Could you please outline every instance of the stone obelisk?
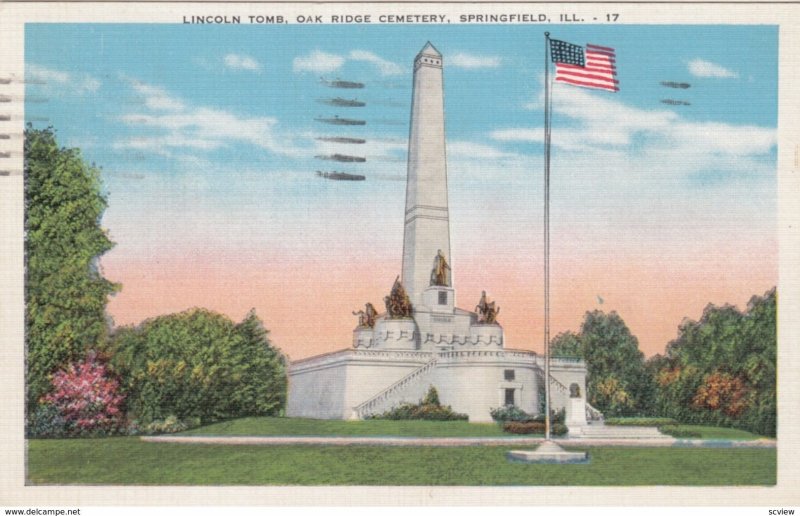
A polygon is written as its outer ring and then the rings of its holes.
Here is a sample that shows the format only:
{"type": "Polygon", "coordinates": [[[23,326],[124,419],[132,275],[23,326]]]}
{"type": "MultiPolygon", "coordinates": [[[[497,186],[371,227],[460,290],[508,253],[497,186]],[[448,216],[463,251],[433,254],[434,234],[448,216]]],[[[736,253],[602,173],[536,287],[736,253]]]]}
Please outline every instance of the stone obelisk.
{"type": "MultiPolygon", "coordinates": [[[[442,55],[429,41],[417,55],[414,61],[413,90],[408,151],[407,180],[402,281],[413,305],[423,304],[423,291],[430,286],[432,270],[439,250],[449,264],[451,262],[445,140],[442,55]]],[[[452,274],[449,274],[449,283],[448,287],[452,287],[452,274]]]]}

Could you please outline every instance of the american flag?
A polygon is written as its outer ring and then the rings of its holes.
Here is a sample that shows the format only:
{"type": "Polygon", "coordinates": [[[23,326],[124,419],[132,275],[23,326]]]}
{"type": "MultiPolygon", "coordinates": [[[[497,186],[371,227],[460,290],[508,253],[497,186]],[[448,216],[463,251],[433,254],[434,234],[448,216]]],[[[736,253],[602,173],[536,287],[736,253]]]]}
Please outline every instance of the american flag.
{"type": "Polygon", "coordinates": [[[615,50],[611,48],[587,43],[585,50],[581,46],[558,40],[550,40],[552,62],[556,63],[556,70],[555,81],[582,87],[607,90],[615,92],[620,90],[616,79],[615,50]]]}

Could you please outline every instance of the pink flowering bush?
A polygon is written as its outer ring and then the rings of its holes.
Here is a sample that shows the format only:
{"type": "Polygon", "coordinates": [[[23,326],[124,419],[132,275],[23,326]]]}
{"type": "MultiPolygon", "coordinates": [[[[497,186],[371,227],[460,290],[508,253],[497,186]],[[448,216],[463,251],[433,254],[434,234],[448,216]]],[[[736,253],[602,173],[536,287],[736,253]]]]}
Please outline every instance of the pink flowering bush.
{"type": "Polygon", "coordinates": [[[125,396],[118,392],[119,381],[111,375],[106,366],[97,356],[96,352],[90,351],[82,362],[72,363],[64,370],[59,371],[52,376],[53,390],[42,398],[42,404],[55,408],[64,425],[64,433],[70,435],[105,434],[115,432],[123,426],[125,417],[122,408],[125,396]]]}

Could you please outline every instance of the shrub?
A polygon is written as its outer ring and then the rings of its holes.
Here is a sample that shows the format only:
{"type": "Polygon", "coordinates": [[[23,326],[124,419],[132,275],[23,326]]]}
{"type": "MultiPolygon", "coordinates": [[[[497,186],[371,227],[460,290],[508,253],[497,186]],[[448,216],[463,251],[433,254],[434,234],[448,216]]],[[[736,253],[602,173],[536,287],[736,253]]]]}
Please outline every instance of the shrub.
{"type": "MultiPolygon", "coordinates": [[[[537,421],[529,421],[525,422],[519,421],[508,421],[503,424],[503,431],[508,433],[519,434],[545,434],[545,423],[537,421]]],[[[551,426],[551,435],[560,436],[568,434],[568,428],[564,425],[560,423],[553,423],[551,426]]]]}
{"type": "Polygon", "coordinates": [[[286,389],[285,361],[279,350],[271,345],[267,331],[253,311],[238,325],[225,316],[202,309],[193,309],[179,314],[164,315],[144,322],[137,327],[126,327],[117,329],[109,345],[112,364],[124,380],[129,415],[144,425],[174,416],[181,420],[198,417],[206,422],[237,417],[272,415],[279,413],[284,404],[286,389]]]}
{"type": "Polygon", "coordinates": [[[199,418],[192,418],[180,420],[172,414],[163,420],[155,420],[148,424],[142,429],[142,433],[149,434],[147,435],[157,434],[174,433],[184,431],[201,425],[199,418]]]}
{"type": "Polygon", "coordinates": [[[675,425],[665,425],[658,428],[661,432],[676,438],[701,438],[702,436],[699,432],[683,427],[675,425]]]}
{"type": "MultiPolygon", "coordinates": [[[[551,410],[551,423],[555,424],[556,423],[564,423],[566,416],[566,410],[567,409],[563,408],[557,411],[551,410]]],[[[543,413],[534,417],[532,421],[545,422],[545,417],[543,413]]]]}
{"type": "MultiPolygon", "coordinates": [[[[490,410],[490,414],[493,420],[500,424],[510,421],[525,422],[539,422],[544,423],[545,417],[543,413],[535,416],[524,411],[518,407],[513,405],[506,405],[506,406],[490,410]]],[[[551,423],[564,423],[565,420],[566,410],[563,408],[557,411],[551,410],[551,423]]]]}
{"type": "Polygon", "coordinates": [[[367,419],[410,420],[454,421],[459,420],[468,421],[468,415],[454,412],[450,406],[442,406],[439,401],[438,394],[435,388],[431,387],[426,395],[418,404],[404,403],[385,412],[368,416],[367,419]]]}
{"type": "Polygon", "coordinates": [[[435,387],[431,386],[423,400],[422,399],[421,404],[426,405],[431,405],[440,406],[441,404],[439,399],[438,392],[435,387]]]}
{"type": "Polygon", "coordinates": [[[43,404],[38,406],[32,416],[29,418],[26,433],[28,437],[35,438],[58,438],[67,436],[67,426],[66,422],[58,408],[51,404],[43,404]]]}
{"type": "Polygon", "coordinates": [[[567,434],[568,432],[568,427],[562,423],[553,423],[551,429],[551,434],[558,436],[562,436],[567,434]]]}
{"type": "Polygon", "coordinates": [[[51,381],[54,390],[42,398],[42,406],[36,412],[30,427],[31,435],[42,436],[93,435],[103,435],[119,432],[124,425],[122,406],[125,397],[118,393],[119,382],[109,374],[104,363],[99,360],[95,352],[89,352],[83,361],[71,364],[64,370],[56,372],[51,381]]]}
{"type": "Polygon", "coordinates": [[[673,425],[677,425],[679,422],[671,418],[664,418],[654,417],[650,418],[644,417],[646,418],[609,418],[604,421],[606,425],[613,426],[654,426],[673,425]]]}
{"type": "Polygon", "coordinates": [[[420,404],[416,405],[408,403],[404,403],[392,409],[382,413],[368,416],[367,419],[409,420],[453,421],[460,420],[468,421],[468,415],[454,412],[450,406],[440,406],[425,404],[420,404]]]}
{"type": "Polygon", "coordinates": [[[511,421],[516,422],[528,422],[536,420],[534,416],[513,405],[507,405],[499,408],[491,409],[490,414],[493,420],[499,423],[503,423],[511,421]]]}
{"type": "Polygon", "coordinates": [[[545,430],[545,424],[541,422],[529,421],[507,421],[502,424],[503,431],[508,433],[519,434],[544,434],[545,430]]]}

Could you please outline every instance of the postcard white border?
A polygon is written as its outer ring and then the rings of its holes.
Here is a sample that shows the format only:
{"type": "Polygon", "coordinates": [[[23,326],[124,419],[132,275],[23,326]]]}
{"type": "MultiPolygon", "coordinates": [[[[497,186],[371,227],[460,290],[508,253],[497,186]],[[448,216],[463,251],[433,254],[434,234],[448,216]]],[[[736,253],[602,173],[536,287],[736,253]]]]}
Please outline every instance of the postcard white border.
{"type": "MultiPolygon", "coordinates": [[[[5,506],[200,505],[308,505],[393,506],[424,505],[464,506],[469,505],[587,505],[800,506],[800,443],[798,410],[800,406],[800,231],[800,37],[800,3],[682,3],[678,4],[562,3],[253,3],[121,3],[0,2],[0,77],[23,77],[24,24],[32,22],[65,23],[181,23],[183,14],[202,13],[229,15],[267,12],[292,19],[295,14],[419,13],[446,14],[457,24],[457,13],[467,11],[487,13],[522,12],[576,12],[589,17],[612,12],[621,14],[617,24],[762,24],[779,25],[780,78],[778,170],[779,174],[779,379],[778,484],[774,487],[722,487],[718,488],[640,487],[611,488],[585,487],[265,487],[24,486],[23,389],[23,311],[22,175],[0,176],[0,393],[0,503],[5,506]]],[[[1,129],[21,134],[23,127],[21,104],[11,108],[13,117],[1,129]]],[[[21,151],[0,168],[22,171],[21,151]]],[[[13,83],[15,96],[24,94],[22,83],[13,83]]]]}

